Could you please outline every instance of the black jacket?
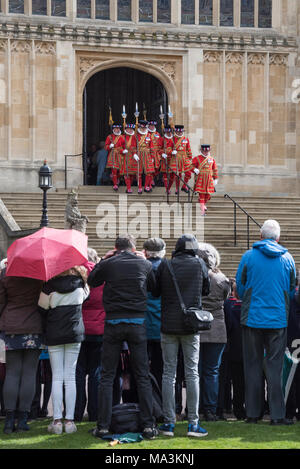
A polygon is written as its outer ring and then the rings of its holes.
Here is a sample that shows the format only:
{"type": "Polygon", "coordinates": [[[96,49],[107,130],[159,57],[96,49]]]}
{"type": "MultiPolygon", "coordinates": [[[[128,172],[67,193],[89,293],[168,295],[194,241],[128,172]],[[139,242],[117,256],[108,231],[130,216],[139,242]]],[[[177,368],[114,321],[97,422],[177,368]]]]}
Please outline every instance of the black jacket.
{"type": "Polygon", "coordinates": [[[82,304],[89,295],[89,288],[85,286],[82,278],[75,275],[60,276],[45,283],[41,293],[38,305],[44,319],[45,338],[46,344],[51,346],[82,342],[84,339],[84,325],[82,317],[82,304]]]}
{"type": "MultiPolygon", "coordinates": [[[[203,260],[193,253],[183,252],[178,251],[173,254],[172,265],[179,288],[186,308],[192,307],[202,307],[202,295],[208,295],[209,291],[209,280],[207,268],[203,260]]],[[[161,331],[166,334],[184,335],[193,333],[187,329],[183,322],[183,314],[172,277],[167,266],[166,260],[163,260],[158,268],[156,278],[157,286],[155,294],[157,296],[161,295],[161,331]]]]}
{"type": "Polygon", "coordinates": [[[106,319],[110,320],[115,319],[126,319],[143,317],[147,308],[147,290],[151,291],[155,291],[155,276],[152,270],[152,265],[149,261],[138,256],[132,252],[126,251],[122,251],[114,256],[105,260],[100,261],[91,272],[88,278],[88,284],[92,287],[96,287],[105,283],[103,291],[103,303],[106,314],[106,319]]]}

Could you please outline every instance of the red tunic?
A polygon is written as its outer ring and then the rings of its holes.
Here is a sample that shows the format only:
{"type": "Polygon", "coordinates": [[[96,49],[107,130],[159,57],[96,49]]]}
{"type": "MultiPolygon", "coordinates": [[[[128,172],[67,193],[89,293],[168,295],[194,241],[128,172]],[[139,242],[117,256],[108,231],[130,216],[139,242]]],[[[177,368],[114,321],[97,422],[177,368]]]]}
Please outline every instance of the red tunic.
{"type": "Polygon", "coordinates": [[[138,163],[139,163],[139,172],[141,175],[144,171],[145,175],[154,173],[153,152],[153,144],[151,139],[147,132],[147,134],[143,135],[138,132],[137,131],[138,147],[138,155],[140,159],[138,163]]]}
{"type": "Polygon", "coordinates": [[[218,171],[216,163],[213,157],[209,156],[204,158],[201,154],[193,158],[192,162],[193,168],[199,168],[200,172],[196,179],[194,188],[195,192],[202,193],[214,193],[214,187],[213,180],[218,178],[218,171]]]}
{"type": "Polygon", "coordinates": [[[120,170],[122,168],[123,162],[123,155],[122,153],[125,148],[125,141],[123,136],[121,135],[117,136],[113,134],[112,134],[107,137],[105,144],[105,149],[109,151],[108,157],[107,160],[107,168],[116,169],[120,170]],[[110,143],[114,143],[114,148],[110,148],[110,143]]]}
{"type": "Polygon", "coordinates": [[[128,153],[123,155],[123,164],[121,169],[120,174],[124,176],[136,174],[137,173],[138,167],[137,163],[133,157],[133,155],[137,153],[137,146],[136,139],[135,135],[129,135],[125,134],[124,136],[125,140],[125,147],[128,151],[128,153]]]}
{"type": "Polygon", "coordinates": [[[177,173],[184,173],[190,170],[191,168],[192,151],[191,150],[189,139],[185,136],[181,137],[176,137],[175,135],[174,140],[174,150],[177,150],[177,154],[172,156],[170,163],[170,168],[177,173]]]}
{"type": "Polygon", "coordinates": [[[161,151],[163,144],[163,139],[158,132],[150,132],[149,130],[148,135],[151,139],[153,144],[153,151],[154,167],[155,169],[159,169],[161,162],[161,151]]]}
{"type": "MultiPolygon", "coordinates": [[[[170,161],[172,156],[171,154],[174,148],[174,145],[173,138],[168,138],[165,137],[161,140],[163,140],[161,153],[166,153],[167,155],[168,166],[170,166],[170,161]]],[[[166,173],[167,171],[166,159],[162,158],[161,159],[161,171],[162,173],[166,173]]]]}

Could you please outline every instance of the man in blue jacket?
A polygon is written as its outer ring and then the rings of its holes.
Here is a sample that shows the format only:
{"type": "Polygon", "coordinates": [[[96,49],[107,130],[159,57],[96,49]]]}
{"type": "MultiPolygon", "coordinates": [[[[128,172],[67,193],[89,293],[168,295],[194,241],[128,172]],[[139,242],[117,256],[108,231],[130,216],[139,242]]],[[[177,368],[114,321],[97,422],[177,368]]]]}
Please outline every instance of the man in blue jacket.
{"type": "Polygon", "coordinates": [[[287,324],[290,300],[295,290],[296,276],[295,263],[293,258],[284,247],[278,244],[280,236],[280,226],[276,220],[266,220],[261,229],[261,240],[253,244],[252,249],[246,252],[241,259],[236,276],[237,288],[239,296],[242,301],[241,317],[245,382],[245,398],[247,418],[247,423],[257,423],[262,411],[263,381],[263,374],[264,368],[268,386],[268,395],[271,421],[271,425],[287,424],[293,423],[285,419],[285,407],[282,386],[282,375],[284,354],[286,345],[287,324]]]}

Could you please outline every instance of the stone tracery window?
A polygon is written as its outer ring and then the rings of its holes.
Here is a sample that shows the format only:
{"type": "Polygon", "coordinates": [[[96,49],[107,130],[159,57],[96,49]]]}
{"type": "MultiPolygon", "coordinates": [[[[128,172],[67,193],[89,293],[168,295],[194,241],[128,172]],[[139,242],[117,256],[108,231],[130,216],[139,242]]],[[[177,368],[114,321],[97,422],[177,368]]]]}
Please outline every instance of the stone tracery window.
{"type": "Polygon", "coordinates": [[[131,0],[118,0],[118,20],[123,21],[131,21],[131,0]]]}
{"type": "Polygon", "coordinates": [[[153,22],[153,0],[140,0],[139,3],[139,21],[144,22],[153,22]]]}
{"type": "Polygon", "coordinates": [[[220,0],[220,26],[233,26],[233,17],[234,13],[233,8],[233,0],[220,0]]]}
{"type": "Polygon", "coordinates": [[[24,14],[24,0],[9,0],[9,13],[15,13],[24,14]]]}
{"type": "Polygon", "coordinates": [[[213,0],[199,0],[199,24],[204,25],[212,25],[213,15],[213,0]]]}
{"type": "Polygon", "coordinates": [[[157,0],[157,22],[160,23],[171,23],[171,0],[157,0]]]}
{"type": "Polygon", "coordinates": [[[254,27],[255,21],[254,4],[254,0],[241,0],[241,21],[240,26],[243,27],[254,27]]]}
{"type": "Polygon", "coordinates": [[[259,0],[258,22],[258,26],[262,28],[271,28],[272,26],[272,0],[259,0]]]}
{"type": "Polygon", "coordinates": [[[32,0],[32,14],[35,15],[47,15],[47,0],[32,0]]]}
{"type": "Polygon", "coordinates": [[[77,0],[77,17],[84,18],[91,18],[91,0],[77,0]]]}
{"type": "Polygon", "coordinates": [[[51,15],[54,16],[66,16],[66,0],[51,0],[51,15]]]}
{"type": "Polygon", "coordinates": [[[193,0],[181,0],[181,23],[184,24],[195,24],[195,1],[193,0]]]}
{"type": "Polygon", "coordinates": [[[96,0],[95,7],[95,15],[96,19],[100,19],[107,20],[110,18],[110,4],[109,0],[96,0]]]}

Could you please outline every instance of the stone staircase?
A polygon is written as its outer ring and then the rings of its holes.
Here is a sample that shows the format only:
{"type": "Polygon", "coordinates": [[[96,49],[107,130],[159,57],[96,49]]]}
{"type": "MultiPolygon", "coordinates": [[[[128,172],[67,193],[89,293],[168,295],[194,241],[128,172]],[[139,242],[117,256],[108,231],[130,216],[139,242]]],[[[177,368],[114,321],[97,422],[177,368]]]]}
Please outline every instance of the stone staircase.
{"type": "MultiPolygon", "coordinates": [[[[141,250],[144,239],[151,236],[161,236],[167,242],[167,255],[171,254],[178,236],[185,232],[194,232],[198,239],[213,244],[221,253],[221,270],[229,276],[234,276],[242,254],[247,248],[247,216],[237,209],[237,246],[234,248],[233,203],[221,195],[214,195],[208,206],[209,210],[206,217],[200,217],[196,197],[191,204],[187,204],[187,196],[181,191],[178,205],[176,195],[170,195],[168,208],[166,196],[162,188],[157,188],[150,194],[137,195],[136,187],[133,195],[125,195],[125,187],[120,187],[119,192],[114,194],[111,187],[80,186],[78,190],[79,211],[89,218],[87,233],[89,237],[89,246],[95,248],[100,256],[113,247],[116,234],[129,231],[134,234],[141,233],[137,245],[141,250]],[[170,205],[172,210],[170,215],[170,205]]],[[[267,218],[275,218],[281,224],[281,244],[287,247],[295,259],[296,265],[300,265],[300,222],[299,218],[300,198],[252,197],[232,197],[261,225],[267,218]]],[[[0,193],[0,197],[20,227],[20,229],[39,228],[42,210],[42,191],[33,193],[0,193]]],[[[50,190],[48,194],[48,208],[49,226],[56,228],[64,228],[64,214],[68,190],[50,190]]],[[[259,228],[250,220],[250,245],[259,238],[259,228]]]]}

